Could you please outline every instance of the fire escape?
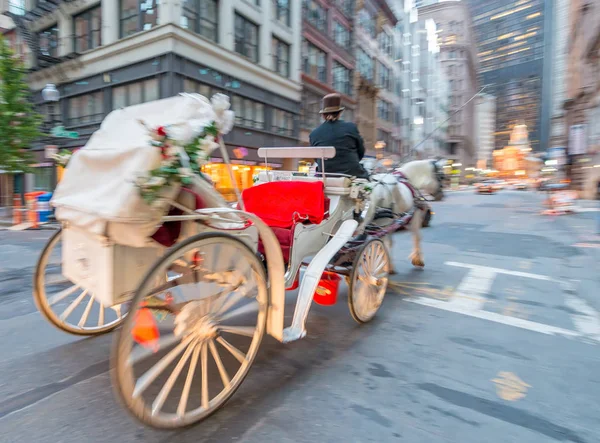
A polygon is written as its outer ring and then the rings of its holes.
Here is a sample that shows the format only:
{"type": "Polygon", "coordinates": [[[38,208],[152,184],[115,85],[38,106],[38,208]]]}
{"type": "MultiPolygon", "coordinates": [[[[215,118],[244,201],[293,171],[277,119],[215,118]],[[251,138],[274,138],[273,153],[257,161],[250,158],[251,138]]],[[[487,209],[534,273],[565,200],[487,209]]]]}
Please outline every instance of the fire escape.
{"type": "MultiPolygon", "coordinates": [[[[40,41],[39,36],[36,32],[32,31],[32,23],[41,17],[46,16],[56,11],[63,2],[68,3],[73,0],[37,0],[34,7],[23,15],[14,13],[9,11],[5,11],[5,15],[11,18],[15,24],[16,30],[24,40],[33,55],[33,63],[29,71],[36,71],[57,65],[65,61],[77,58],[79,54],[72,52],[63,56],[53,55],[48,51],[40,47],[40,41]]],[[[58,37],[56,42],[58,45],[58,37]]]]}

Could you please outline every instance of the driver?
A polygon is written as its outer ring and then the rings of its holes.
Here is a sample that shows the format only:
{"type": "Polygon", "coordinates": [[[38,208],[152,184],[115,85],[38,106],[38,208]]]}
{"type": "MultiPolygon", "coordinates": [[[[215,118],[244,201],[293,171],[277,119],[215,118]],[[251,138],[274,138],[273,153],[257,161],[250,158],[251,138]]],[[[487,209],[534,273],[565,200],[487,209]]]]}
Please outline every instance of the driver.
{"type": "MultiPolygon", "coordinates": [[[[360,163],[365,153],[364,142],[355,123],[344,121],[340,119],[342,113],[345,108],[341,106],[341,96],[336,93],[326,95],[323,99],[323,108],[320,112],[323,116],[325,121],[318,127],[312,131],[309,137],[311,146],[332,146],[336,148],[336,154],[334,158],[325,160],[325,172],[351,175],[360,178],[369,178],[368,173],[360,163]]],[[[323,171],[321,161],[318,159],[319,171],[323,171]]]]}

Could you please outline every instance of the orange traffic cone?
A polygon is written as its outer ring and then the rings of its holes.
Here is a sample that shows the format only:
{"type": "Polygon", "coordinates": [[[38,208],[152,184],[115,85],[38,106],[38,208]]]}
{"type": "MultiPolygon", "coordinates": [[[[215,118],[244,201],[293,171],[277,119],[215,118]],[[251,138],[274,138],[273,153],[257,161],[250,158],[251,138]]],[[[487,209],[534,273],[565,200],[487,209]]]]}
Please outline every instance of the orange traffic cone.
{"type": "Polygon", "coordinates": [[[156,352],[159,350],[158,340],[160,337],[160,333],[153,315],[150,309],[146,308],[141,308],[137,313],[134,321],[134,325],[132,329],[132,336],[134,340],[142,346],[156,352]]]}

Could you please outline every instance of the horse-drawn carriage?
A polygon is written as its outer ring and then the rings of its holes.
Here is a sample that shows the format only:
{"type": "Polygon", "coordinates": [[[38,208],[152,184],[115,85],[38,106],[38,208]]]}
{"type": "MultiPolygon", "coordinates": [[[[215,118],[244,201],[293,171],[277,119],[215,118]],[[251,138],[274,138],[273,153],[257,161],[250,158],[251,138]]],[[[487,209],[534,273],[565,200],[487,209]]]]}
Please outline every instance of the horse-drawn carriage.
{"type": "MultiPolygon", "coordinates": [[[[382,176],[371,181],[324,173],[309,177],[273,171],[259,173],[256,184],[239,195],[238,207],[233,210],[199,171],[213,149],[220,149],[226,163],[230,163],[221,137],[233,126],[227,96],[214,96],[212,103],[199,95],[184,95],[111,112],[85,147],[72,156],[52,202],[62,226],[43,251],[35,273],[34,297],[40,311],[53,325],[72,334],[97,335],[121,326],[116,335],[112,358],[113,387],[124,404],[142,423],[161,428],[174,428],[201,421],[225,403],[245,379],[265,333],[284,343],[304,338],[310,305],[327,279],[341,274],[348,282],[348,304],[353,318],[361,323],[370,321],[381,306],[392,270],[390,233],[416,218],[413,264],[422,266],[418,241],[419,217],[417,190],[408,184],[398,184],[398,177],[382,176]],[[291,325],[285,325],[285,293],[299,287],[291,325]]],[[[259,154],[266,157],[332,158],[335,148],[261,148],[259,154]]],[[[435,164],[419,162],[402,170],[405,177],[434,191],[437,184],[435,164]]]]}

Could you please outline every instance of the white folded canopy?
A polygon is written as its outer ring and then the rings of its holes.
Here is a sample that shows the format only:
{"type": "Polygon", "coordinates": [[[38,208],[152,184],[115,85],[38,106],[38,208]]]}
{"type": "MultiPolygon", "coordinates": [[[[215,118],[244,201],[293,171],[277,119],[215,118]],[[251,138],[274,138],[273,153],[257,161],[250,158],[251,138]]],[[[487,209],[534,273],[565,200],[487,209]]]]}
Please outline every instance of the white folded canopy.
{"type": "MultiPolygon", "coordinates": [[[[93,234],[104,235],[119,244],[136,247],[148,246],[150,237],[160,225],[160,219],[168,209],[168,202],[152,207],[143,201],[134,182],[137,176],[144,174],[160,165],[161,159],[160,150],[152,146],[149,133],[139,120],[143,120],[150,127],[177,125],[182,139],[190,135],[187,126],[189,122],[208,124],[215,118],[211,104],[206,99],[190,96],[176,96],[171,98],[150,102],[113,111],[104,120],[99,130],[94,133],[86,145],[72,156],[62,179],[55,190],[51,203],[56,209],[56,218],[62,222],[67,222],[93,234]]],[[[177,197],[178,189],[170,189],[165,198],[177,197]]],[[[213,204],[222,204],[215,198],[211,198],[213,204]]]]}

